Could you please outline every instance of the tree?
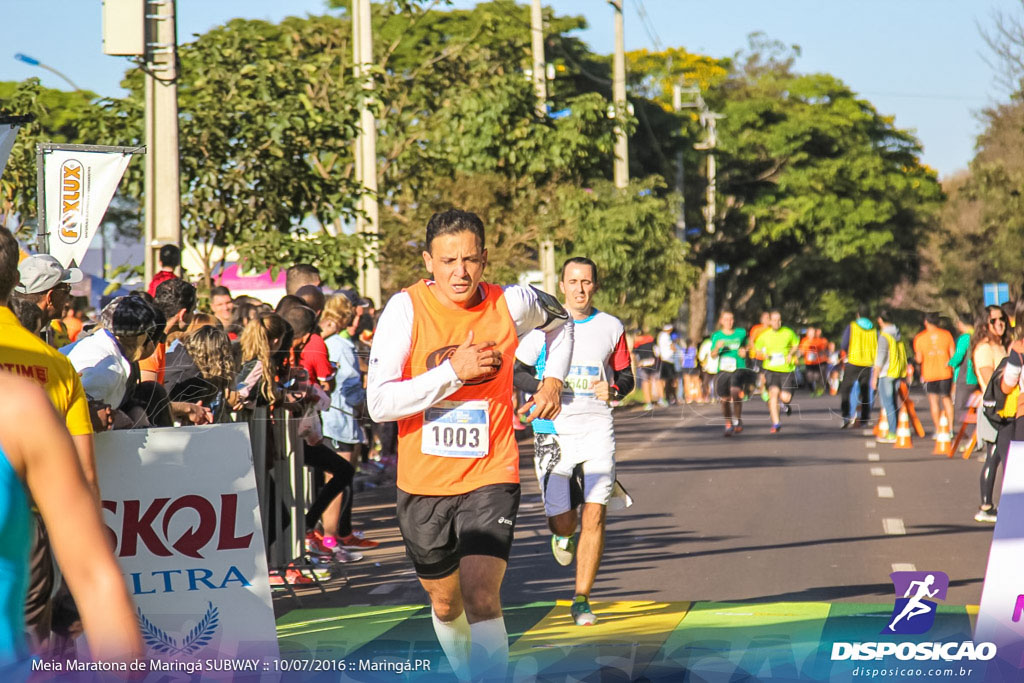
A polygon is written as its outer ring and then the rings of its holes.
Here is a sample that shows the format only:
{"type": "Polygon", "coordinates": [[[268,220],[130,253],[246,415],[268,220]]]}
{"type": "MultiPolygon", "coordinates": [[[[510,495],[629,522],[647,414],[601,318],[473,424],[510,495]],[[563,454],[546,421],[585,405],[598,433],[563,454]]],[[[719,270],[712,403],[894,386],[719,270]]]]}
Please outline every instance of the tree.
{"type": "MultiPolygon", "coordinates": [[[[199,251],[207,286],[217,264],[212,260],[218,248],[234,246],[246,262],[260,269],[308,257],[310,249],[327,250],[339,258],[324,259],[324,279],[336,285],[354,280],[356,256],[362,245],[356,236],[318,234],[310,241],[301,239],[309,233],[309,218],[324,226],[353,215],[360,190],[352,176],[351,144],[354,139],[363,92],[350,78],[349,24],[335,17],[313,17],[305,19],[289,18],[279,24],[235,19],[180,47],[179,120],[182,224],[188,244],[199,251]]],[[[109,135],[118,128],[130,131],[137,143],[144,137],[141,124],[142,79],[140,71],[132,70],[124,81],[132,94],[126,99],[107,102],[106,115],[96,120],[97,129],[109,135]]],[[[142,168],[130,169],[127,186],[135,198],[142,195],[142,168]]]]}
{"type": "Polygon", "coordinates": [[[83,131],[84,122],[99,110],[94,103],[96,95],[87,91],[66,92],[42,87],[38,78],[31,78],[21,82],[0,82],[0,116],[30,116],[35,118],[22,126],[0,182],[0,225],[9,226],[21,239],[27,239],[30,230],[35,229],[37,213],[37,173],[36,144],[40,142],[99,144],[83,131]]]}
{"type": "Polygon", "coordinates": [[[836,292],[855,302],[875,302],[888,296],[900,281],[915,279],[919,268],[918,248],[925,234],[936,226],[936,211],[944,198],[933,171],[919,163],[920,144],[837,79],[825,74],[801,75],[790,72],[791,61],[757,52],[723,87],[720,109],[726,116],[718,123],[719,189],[723,202],[716,208],[720,230],[712,237],[703,238],[698,252],[729,268],[720,279],[723,303],[752,317],[769,307],[781,307],[790,320],[814,320],[829,313],[826,292],[836,292]]]}

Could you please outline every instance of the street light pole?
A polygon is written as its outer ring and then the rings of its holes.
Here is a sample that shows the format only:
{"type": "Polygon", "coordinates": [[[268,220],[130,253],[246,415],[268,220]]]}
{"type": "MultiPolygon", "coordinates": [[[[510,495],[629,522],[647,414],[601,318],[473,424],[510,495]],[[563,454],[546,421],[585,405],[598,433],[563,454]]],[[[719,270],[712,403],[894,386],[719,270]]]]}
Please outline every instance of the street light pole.
{"type": "Polygon", "coordinates": [[[36,59],[22,53],[16,53],[14,56],[15,59],[24,63],[44,69],[54,74],[69,84],[74,90],[78,91],[83,90],[67,76],[53,67],[43,63],[36,59]]]}

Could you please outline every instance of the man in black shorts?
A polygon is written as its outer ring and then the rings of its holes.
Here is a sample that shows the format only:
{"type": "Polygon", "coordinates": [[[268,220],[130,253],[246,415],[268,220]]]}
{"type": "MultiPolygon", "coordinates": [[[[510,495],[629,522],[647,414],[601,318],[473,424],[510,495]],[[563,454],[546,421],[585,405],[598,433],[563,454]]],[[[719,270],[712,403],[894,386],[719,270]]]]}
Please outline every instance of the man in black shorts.
{"type": "Polygon", "coordinates": [[[718,359],[718,372],[715,379],[716,392],[720,398],[724,417],[726,421],[724,436],[731,436],[742,432],[742,401],[750,394],[757,382],[757,375],[747,367],[747,334],[744,329],[735,327],[734,313],[724,310],[719,317],[719,329],[711,336],[711,356],[718,359]]]}
{"type": "Polygon", "coordinates": [[[537,328],[545,331],[549,354],[539,390],[519,411],[525,421],[554,418],[560,412],[562,383],[570,368],[573,324],[557,299],[531,287],[492,285],[481,280],[487,261],[483,224],[475,214],[453,210],[433,215],[427,226],[423,260],[434,280],[423,280],[392,297],[381,315],[370,353],[367,392],[368,411],[375,422],[399,421],[397,518],[407,551],[431,604],[434,630],[456,678],[463,680],[504,680],[508,657],[508,639],[501,608],[500,588],[507,565],[519,504],[519,455],[512,427],[513,358],[520,337],[537,328]]]}

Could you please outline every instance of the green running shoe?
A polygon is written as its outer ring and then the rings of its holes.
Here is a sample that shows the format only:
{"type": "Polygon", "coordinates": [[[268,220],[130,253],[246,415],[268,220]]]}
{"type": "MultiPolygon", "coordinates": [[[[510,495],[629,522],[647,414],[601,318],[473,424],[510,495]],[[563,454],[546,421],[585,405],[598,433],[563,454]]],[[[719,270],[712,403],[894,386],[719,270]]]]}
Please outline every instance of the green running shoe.
{"type": "Polygon", "coordinates": [[[597,617],[591,610],[587,596],[577,595],[571,607],[571,614],[577,626],[588,626],[597,623],[597,617]]]}
{"type": "Polygon", "coordinates": [[[557,563],[562,566],[569,566],[572,562],[574,558],[576,550],[576,541],[574,536],[566,537],[557,535],[553,535],[551,542],[552,552],[557,563]]]}

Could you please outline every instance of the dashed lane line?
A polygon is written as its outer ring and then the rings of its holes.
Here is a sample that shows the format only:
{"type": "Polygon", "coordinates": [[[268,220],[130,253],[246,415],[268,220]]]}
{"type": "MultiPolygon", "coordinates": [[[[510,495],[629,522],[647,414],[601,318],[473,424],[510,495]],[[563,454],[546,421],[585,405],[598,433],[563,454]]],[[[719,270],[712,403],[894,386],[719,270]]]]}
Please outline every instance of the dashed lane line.
{"type": "Polygon", "coordinates": [[[885,469],[881,467],[871,467],[870,472],[872,476],[882,477],[885,476],[885,469]]]}
{"type": "Polygon", "coordinates": [[[906,535],[906,529],[903,520],[899,518],[883,518],[883,525],[884,533],[888,535],[906,535]]]}
{"type": "Polygon", "coordinates": [[[878,452],[873,452],[867,454],[868,461],[873,462],[880,462],[880,456],[878,452]]]}
{"type": "Polygon", "coordinates": [[[911,563],[894,563],[891,565],[893,572],[904,571],[916,571],[916,566],[911,563]]]}
{"type": "Polygon", "coordinates": [[[890,499],[894,498],[894,493],[892,487],[888,486],[877,486],[877,494],[879,498],[885,498],[890,499]]]}

